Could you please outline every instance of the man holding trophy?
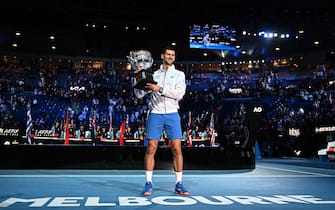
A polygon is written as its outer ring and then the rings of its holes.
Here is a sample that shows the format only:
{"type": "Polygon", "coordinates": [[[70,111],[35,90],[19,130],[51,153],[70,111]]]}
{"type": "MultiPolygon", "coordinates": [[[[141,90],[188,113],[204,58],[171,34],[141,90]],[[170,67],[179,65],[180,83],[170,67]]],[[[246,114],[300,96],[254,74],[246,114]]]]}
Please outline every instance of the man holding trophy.
{"type": "Polygon", "coordinates": [[[167,134],[173,156],[173,166],[176,178],[175,193],[186,196],[191,195],[182,184],[183,166],[183,157],[181,145],[182,133],[180,116],[178,112],[179,106],[179,102],[185,94],[186,90],[185,73],[176,69],[174,65],[175,59],[175,49],[171,47],[167,47],[162,50],[161,55],[162,63],[159,69],[152,72],[151,68],[153,61],[150,52],[145,50],[133,51],[127,57],[132,66],[135,71],[132,80],[132,84],[136,97],[141,98],[147,95],[151,98],[148,106],[149,110],[146,125],[146,136],[145,140],[146,152],[144,158],[146,181],[142,195],[149,196],[152,194],[152,179],[155,161],[155,154],[157,150],[160,137],[164,129],[167,134]]]}

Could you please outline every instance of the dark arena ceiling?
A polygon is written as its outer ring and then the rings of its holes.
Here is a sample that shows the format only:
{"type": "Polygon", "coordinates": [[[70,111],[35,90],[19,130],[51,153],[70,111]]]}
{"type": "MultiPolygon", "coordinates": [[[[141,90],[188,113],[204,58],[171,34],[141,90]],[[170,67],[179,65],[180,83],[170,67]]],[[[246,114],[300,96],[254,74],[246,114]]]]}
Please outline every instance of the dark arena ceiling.
{"type": "Polygon", "coordinates": [[[6,0],[1,3],[0,24],[0,46],[2,51],[11,51],[27,53],[106,57],[111,58],[124,58],[131,50],[145,48],[153,52],[157,58],[161,48],[172,43],[176,43],[178,59],[187,60],[203,60],[228,59],[234,56],[238,58],[247,57],[256,58],[280,56],[320,50],[331,51],[335,46],[335,1],[328,1],[300,2],[284,0],[278,2],[257,0],[251,1],[240,0],[226,1],[207,0],[202,2],[174,0],[164,1],[121,0],[122,1],[100,0],[91,1],[85,0],[32,0],[28,1],[6,0]],[[196,24],[202,25],[206,23],[224,25],[236,29],[236,43],[246,50],[247,54],[231,53],[226,53],[226,57],[222,58],[222,52],[214,50],[189,49],[189,30],[191,25],[196,24]],[[289,33],[291,37],[285,40],[263,40],[252,35],[266,30],[270,30],[280,33],[289,33]],[[297,32],[303,30],[304,34],[296,38],[297,32]],[[251,36],[243,36],[241,31],[247,31],[251,36]],[[317,50],[313,44],[316,41],[320,41],[317,50]],[[273,51],[277,46],[281,51],[273,51]],[[13,49],[13,43],[18,45],[13,49]],[[207,52],[206,58],[202,55],[207,52]],[[55,39],[50,39],[51,35],[55,39]],[[55,45],[55,49],[50,48],[55,45]]]}

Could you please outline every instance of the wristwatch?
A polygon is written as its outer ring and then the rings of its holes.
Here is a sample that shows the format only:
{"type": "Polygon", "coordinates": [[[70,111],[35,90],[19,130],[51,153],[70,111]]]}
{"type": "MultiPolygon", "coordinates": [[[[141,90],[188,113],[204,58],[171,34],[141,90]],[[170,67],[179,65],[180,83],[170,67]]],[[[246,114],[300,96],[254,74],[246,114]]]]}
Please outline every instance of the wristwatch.
{"type": "Polygon", "coordinates": [[[161,93],[162,95],[163,91],[163,87],[160,87],[159,89],[159,93],[161,93]]]}

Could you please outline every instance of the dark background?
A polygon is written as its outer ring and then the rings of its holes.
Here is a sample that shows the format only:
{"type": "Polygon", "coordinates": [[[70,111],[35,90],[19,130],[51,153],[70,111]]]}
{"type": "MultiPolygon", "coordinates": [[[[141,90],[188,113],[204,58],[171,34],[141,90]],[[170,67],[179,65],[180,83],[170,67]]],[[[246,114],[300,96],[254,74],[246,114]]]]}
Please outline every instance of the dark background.
{"type": "Polygon", "coordinates": [[[172,0],[168,1],[153,1],[155,2],[128,0],[118,1],[98,0],[94,1],[82,0],[69,1],[65,0],[56,1],[52,0],[46,1],[39,0],[25,1],[12,0],[10,1],[2,1],[0,16],[0,44],[1,50],[12,50],[11,43],[16,42],[20,44],[15,50],[20,52],[94,56],[106,57],[110,58],[114,57],[124,58],[128,53],[130,49],[146,48],[152,51],[154,55],[159,54],[161,48],[173,42],[177,42],[178,59],[185,60],[198,60],[205,59],[211,60],[220,58],[217,51],[209,51],[206,58],[202,56],[204,51],[195,49],[189,49],[188,44],[189,26],[193,24],[222,24],[235,28],[240,36],[243,29],[252,32],[258,32],[266,29],[294,34],[302,28],[305,32],[303,39],[296,40],[292,37],[290,41],[277,41],[269,42],[256,39],[237,39],[243,47],[254,50],[252,57],[277,56],[272,49],[277,46],[282,48],[279,55],[295,54],[301,52],[314,51],[315,47],[311,43],[315,40],[320,40],[320,48],[327,50],[333,49],[334,45],[335,24],[334,5],[333,1],[327,1],[299,2],[286,0],[282,1],[244,1],[240,0],[230,1],[220,1],[208,0],[201,2],[172,0]],[[51,44],[57,45],[57,49],[52,51],[49,49],[51,44]],[[21,32],[21,38],[14,37],[17,31],[21,32]],[[51,34],[56,37],[54,41],[47,39],[51,34]],[[91,26],[95,24],[95,29],[91,26]]]}

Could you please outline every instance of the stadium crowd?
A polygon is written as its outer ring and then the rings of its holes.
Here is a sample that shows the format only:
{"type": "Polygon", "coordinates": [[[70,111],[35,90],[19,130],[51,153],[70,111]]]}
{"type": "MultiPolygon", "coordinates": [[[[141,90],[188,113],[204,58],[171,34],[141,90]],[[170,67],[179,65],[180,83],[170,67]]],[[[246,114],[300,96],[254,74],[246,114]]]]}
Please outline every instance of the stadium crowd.
{"type": "MultiPolygon", "coordinates": [[[[185,146],[191,146],[192,142],[186,140],[190,134],[195,146],[209,146],[211,123],[213,119],[217,145],[224,147],[235,146],[244,146],[251,132],[255,132],[262,154],[269,157],[282,156],[302,155],[308,157],[316,156],[317,150],[324,146],[326,142],[333,138],[333,132],[319,133],[315,132],[315,128],[322,126],[334,126],[334,105],[333,101],[335,78],[335,74],[333,66],[321,64],[309,69],[303,69],[290,67],[278,68],[271,67],[259,69],[213,72],[187,72],[187,92],[181,103],[181,113],[184,132],[185,146]],[[256,131],[249,129],[247,123],[250,112],[249,107],[253,104],[263,105],[265,111],[256,123],[260,123],[256,131]],[[197,140],[203,143],[199,145],[195,144],[197,140]]],[[[73,68],[63,69],[55,65],[38,65],[20,64],[2,61],[0,67],[0,129],[18,128],[22,136],[26,136],[27,110],[31,110],[32,128],[29,133],[33,143],[40,143],[44,140],[34,140],[37,131],[48,130],[52,132],[49,137],[64,139],[64,135],[68,133],[71,137],[79,140],[90,139],[89,143],[97,144],[107,142],[119,144],[120,136],[124,134],[124,139],[136,139],[142,141],[145,137],[145,120],[147,113],[146,98],[140,100],[134,96],[130,80],[132,72],[125,70],[118,70],[101,67],[97,68],[90,65],[73,68]]],[[[162,145],[168,144],[162,132],[162,145]]]]}

